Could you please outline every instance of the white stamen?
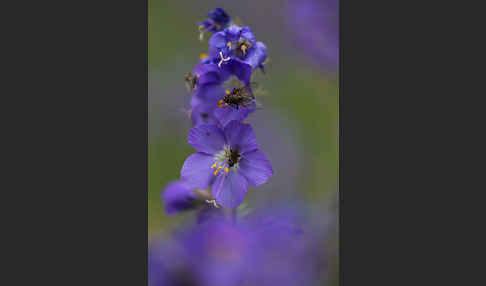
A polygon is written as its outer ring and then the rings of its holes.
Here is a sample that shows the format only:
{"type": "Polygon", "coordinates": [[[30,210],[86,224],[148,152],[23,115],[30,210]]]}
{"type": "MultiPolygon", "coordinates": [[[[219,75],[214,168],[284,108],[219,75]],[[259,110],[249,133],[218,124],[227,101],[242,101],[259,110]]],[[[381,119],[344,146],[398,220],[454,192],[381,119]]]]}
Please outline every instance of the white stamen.
{"type": "Polygon", "coordinates": [[[206,200],[206,203],[211,204],[215,207],[218,208],[219,208],[219,207],[214,199],[212,200],[206,200]]]}
{"type": "Polygon", "coordinates": [[[221,58],[220,62],[218,63],[218,67],[222,67],[221,66],[222,63],[230,60],[230,57],[224,58],[223,54],[220,50],[219,54],[221,58]]]}

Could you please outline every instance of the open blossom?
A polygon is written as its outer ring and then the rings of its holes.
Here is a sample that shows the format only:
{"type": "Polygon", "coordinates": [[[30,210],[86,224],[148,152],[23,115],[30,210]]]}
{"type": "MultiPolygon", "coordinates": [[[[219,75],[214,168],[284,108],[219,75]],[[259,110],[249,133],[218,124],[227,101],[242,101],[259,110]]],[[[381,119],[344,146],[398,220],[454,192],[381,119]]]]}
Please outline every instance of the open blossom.
{"type": "Polygon", "coordinates": [[[218,121],[222,126],[226,126],[230,122],[234,120],[241,121],[245,119],[248,115],[256,110],[256,105],[255,101],[254,96],[249,86],[239,86],[231,89],[225,90],[224,96],[221,96],[217,106],[218,108],[214,110],[214,114],[218,121]]]}
{"type": "Polygon", "coordinates": [[[220,31],[226,27],[231,21],[231,19],[227,13],[221,8],[215,8],[215,9],[211,11],[207,14],[208,18],[205,20],[200,22],[199,24],[200,36],[200,40],[202,40],[204,35],[204,33],[211,32],[216,32],[220,31]]]}
{"type": "Polygon", "coordinates": [[[247,85],[249,85],[252,69],[259,67],[263,70],[263,63],[266,59],[267,55],[267,50],[265,45],[261,42],[256,42],[253,33],[249,27],[230,26],[224,30],[213,35],[209,41],[210,49],[209,51],[210,57],[218,61],[217,65],[223,70],[238,77],[243,82],[247,85]]]}
{"type": "Polygon", "coordinates": [[[248,115],[256,110],[256,105],[253,93],[250,87],[239,84],[239,85],[233,88],[224,90],[221,85],[213,84],[209,84],[200,87],[194,94],[191,99],[191,119],[194,126],[205,124],[219,124],[223,126],[234,120],[241,121],[245,119],[248,115]]]}
{"type": "Polygon", "coordinates": [[[256,42],[254,34],[248,26],[242,27],[235,26],[233,25],[220,32],[214,34],[209,41],[210,48],[209,52],[211,57],[220,57],[224,63],[224,58],[229,58],[238,62],[240,61],[250,65],[254,69],[258,67],[261,67],[267,56],[267,50],[265,45],[261,42],[256,42]]]}
{"type": "Polygon", "coordinates": [[[188,137],[189,142],[198,152],[191,155],[187,158],[181,170],[181,178],[197,188],[205,189],[211,187],[212,195],[216,202],[225,207],[235,208],[241,204],[247,192],[249,183],[253,186],[257,186],[266,182],[273,174],[272,166],[264,154],[259,150],[255,135],[251,126],[237,121],[232,121],[222,129],[215,125],[200,125],[192,128],[188,137]]]}

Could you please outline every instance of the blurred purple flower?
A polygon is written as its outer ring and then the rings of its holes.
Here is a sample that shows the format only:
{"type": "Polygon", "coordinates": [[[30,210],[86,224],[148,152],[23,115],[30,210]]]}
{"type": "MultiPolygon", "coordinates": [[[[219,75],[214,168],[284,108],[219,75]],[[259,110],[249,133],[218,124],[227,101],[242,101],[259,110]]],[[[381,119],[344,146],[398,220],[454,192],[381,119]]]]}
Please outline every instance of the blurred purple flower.
{"type": "Polygon", "coordinates": [[[197,203],[197,196],[193,189],[190,185],[183,181],[175,181],[168,184],[164,189],[162,193],[162,199],[163,199],[166,212],[168,215],[172,215],[182,211],[195,208],[197,203]]]}
{"type": "Polygon", "coordinates": [[[224,215],[223,210],[216,205],[216,206],[210,193],[206,190],[195,189],[184,181],[179,180],[171,182],[165,187],[161,195],[162,200],[163,200],[166,212],[169,216],[178,214],[185,211],[193,210],[197,210],[196,217],[199,224],[211,219],[216,219],[224,215]]]}
{"type": "Polygon", "coordinates": [[[201,285],[197,280],[199,279],[191,273],[187,263],[188,259],[179,242],[160,238],[149,244],[148,261],[148,281],[150,286],[194,286],[201,285]]]}
{"type": "Polygon", "coordinates": [[[213,198],[224,207],[235,208],[241,204],[248,189],[248,183],[254,186],[264,184],[273,174],[272,166],[264,154],[259,150],[255,135],[251,126],[237,121],[232,121],[222,129],[215,125],[200,125],[192,128],[188,137],[189,142],[198,152],[191,155],[187,158],[181,170],[181,178],[197,188],[204,189],[211,187],[213,198]]]}
{"type": "Polygon", "coordinates": [[[339,57],[339,0],[290,0],[288,7],[289,20],[288,24],[292,31],[295,38],[295,42],[299,49],[304,51],[327,72],[334,72],[338,71],[339,57]]]}
{"type": "Polygon", "coordinates": [[[214,8],[216,9],[210,11],[207,15],[208,17],[209,18],[199,23],[200,36],[200,40],[202,40],[204,35],[204,33],[211,32],[217,32],[223,30],[231,21],[231,19],[227,13],[221,8],[214,8]]]}
{"type": "MultiPolygon", "coordinates": [[[[318,269],[314,263],[314,257],[322,254],[316,251],[322,242],[322,237],[311,229],[302,230],[308,226],[305,222],[305,215],[297,208],[282,207],[262,210],[245,217],[235,223],[221,216],[217,219],[208,220],[204,223],[187,228],[177,234],[177,239],[173,249],[167,250],[168,246],[164,248],[166,256],[160,250],[160,244],[153,244],[158,252],[152,251],[149,257],[149,268],[153,282],[157,276],[153,274],[157,266],[163,274],[167,271],[168,267],[160,262],[173,260],[178,267],[169,268],[174,273],[166,273],[165,277],[179,277],[181,272],[187,276],[183,279],[190,279],[192,285],[211,286],[268,285],[290,286],[315,285],[317,276],[323,269],[318,269]],[[153,253],[162,254],[156,257],[153,253]]],[[[152,286],[175,285],[181,284],[152,284],[152,286]]]]}

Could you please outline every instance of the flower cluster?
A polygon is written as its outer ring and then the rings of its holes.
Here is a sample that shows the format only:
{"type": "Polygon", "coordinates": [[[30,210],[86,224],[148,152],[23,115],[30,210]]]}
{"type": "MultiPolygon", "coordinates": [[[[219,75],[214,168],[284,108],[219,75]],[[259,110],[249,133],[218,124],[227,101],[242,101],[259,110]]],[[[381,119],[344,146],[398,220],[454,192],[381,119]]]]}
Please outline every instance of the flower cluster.
{"type": "Polygon", "coordinates": [[[318,280],[327,268],[322,259],[322,254],[318,251],[325,236],[319,231],[303,231],[302,227],[306,226],[300,210],[288,208],[270,209],[258,210],[235,224],[221,218],[207,221],[203,223],[186,227],[174,235],[174,240],[158,239],[151,242],[149,250],[149,281],[151,286],[172,286],[176,285],[209,286],[277,285],[284,286],[317,285],[318,280]]]}
{"type": "Polygon", "coordinates": [[[246,204],[242,204],[249,186],[259,186],[267,182],[273,174],[272,166],[259,147],[252,126],[243,121],[257,109],[251,79],[255,71],[263,71],[263,63],[266,58],[266,46],[261,42],[257,42],[251,28],[235,26],[227,13],[220,7],[208,13],[208,19],[199,23],[201,38],[207,33],[213,33],[209,41],[209,56],[202,56],[200,61],[184,79],[191,94],[191,107],[190,116],[193,126],[189,131],[188,142],[196,151],[185,160],[180,173],[180,180],[169,183],[161,194],[168,216],[188,210],[197,210],[197,224],[181,225],[171,238],[155,239],[149,243],[149,286],[220,286],[275,285],[286,286],[319,285],[327,267],[325,258],[320,251],[325,236],[320,227],[312,227],[309,222],[324,222],[322,213],[310,220],[294,200],[287,202],[285,206],[264,204],[262,208],[251,208],[246,204]]]}
{"type": "Polygon", "coordinates": [[[166,187],[163,194],[167,213],[171,214],[188,209],[197,208],[207,202],[217,207],[236,208],[243,202],[249,185],[258,186],[265,183],[273,174],[272,166],[264,154],[259,148],[252,126],[243,122],[248,116],[256,110],[256,104],[251,82],[252,74],[259,69],[263,71],[263,64],[266,59],[266,46],[261,42],[257,42],[251,29],[247,26],[241,27],[234,24],[224,9],[218,8],[208,13],[208,19],[199,23],[201,33],[214,32],[209,41],[209,55],[203,54],[199,63],[184,78],[191,95],[191,107],[190,116],[193,126],[189,133],[188,143],[198,151],[185,160],[180,173],[180,181],[173,182],[166,187]]]}

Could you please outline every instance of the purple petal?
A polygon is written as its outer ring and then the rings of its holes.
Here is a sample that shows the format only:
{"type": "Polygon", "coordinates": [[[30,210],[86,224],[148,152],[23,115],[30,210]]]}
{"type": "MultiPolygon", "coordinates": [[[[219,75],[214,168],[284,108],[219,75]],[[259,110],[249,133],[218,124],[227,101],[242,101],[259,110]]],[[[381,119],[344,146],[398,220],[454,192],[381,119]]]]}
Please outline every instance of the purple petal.
{"type": "Polygon", "coordinates": [[[229,41],[233,42],[238,40],[241,34],[243,28],[242,28],[238,26],[234,25],[229,27],[224,30],[227,42],[228,41],[229,41]]]}
{"type": "Polygon", "coordinates": [[[218,98],[219,98],[224,94],[224,90],[222,86],[219,84],[206,84],[208,85],[204,85],[198,86],[195,90],[193,97],[197,97],[199,99],[208,103],[213,102],[217,102],[218,98]]]}
{"type": "Polygon", "coordinates": [[[194,126],[205,125],[215,125],[219,123],[218,119],[215,117],[214,113],[216,106],[215,104],[211,104],[199,103],[201,104],[197,104],[192,108],[191,113],[191,119],[193,123],[194,126]]]}
{"type": "Polygon", "coordinates": [[[211,170],[211,166],[213,163],[213,156],[203,153],[194,153],[188,157],[185,161],[180,174],[182,179],[195,188],[203,189],[207,189],[215,178],[211,170]]]}
{"type": "Polygon", "coordinates": [[[265,45],[261,42],[257,42],[253,48],[251,48],[245,60],[246,64],[247,63],[254,69],[258,67],[266,60],[267,54],[267,49],[265,45]]]}
{"type": "Polygon", "coordinates": [[[201,209],[197,211],[196,218],[198,224],[199,224],[210,221],[223,219],[225,214],[223,209],[221,208],[217,208],[210,204],[205,204],[201,209]]]}
{"type": "Polygon", "coordinates": [[[190,185],[182,181],[175,181],[168,184],[164,189],[162,193],[162,199],[163,199],[166,212],[168,215],[172,215],[182,211],[192,209],[197,205],[195,203],[196,195],[190,185]]]}
{"type": "Polygon", "coordinates": [[[232,106],[217,108],[214,111],[214,115],[222,126],[226,126],[229,122],[234,121],[232,120],[240,121],[244,120],[249,114],[255,111],[255,108],[253,103],[251,106],[247,107],[240,106],[237,110],[236,107],[232,106]]]}
{"type": "Polygon", "coordinates": [[[227,42],[226,36],[226,32],[225,31],[221,31],[212,35],[208,42],[210,47],[221,49],[225,47],[227,42]]]}
{"type": "Polygon", "coordinates": [[[234,75],[242,82],[246,85],[249,85],[251,76],[252,66],[248,63],[246,63],[236,58],[232,58],[229,61],[222,64],[222,69],[230,74],[234,75]]]}
{"type": "Polygon", "coordinates": [[[216,65],[218,64],[206,63],[201,63],[194,68],[193,71],[194,74],[199,76],[197,83],[199,86],[209,84],[218,84],[224,81],[225,79],[225,73],[216,65]]]}
{"type": "Polygon", "coordinates": [[[238,148],[240,151],[240,153],[246,153],[258,149],[257,141],[251,125],[242,123],[237,121],[232,121],[226,125],[224,129],[224,133],[228,142],[232,148],[238,148]]]}
{"type": "Polygon", "coordinates": [[[212,187],[212,194],[215,200],[224,207],[229,208],[235,208],[239,206],[243,201],[245,196],[248,189],[248,183],[245,177],[240,174],[237,170],[232,170],[226,175],[222,174],[217,177],[212,187]]]}
{"type": "Polygon", "coordinates": [[[200,125],[195,127],[191,128],[188,138],[188,143],[196,149],[197,151],[212,155],[221,151],[226,142],[225,141],[225,136],[222,130],[215,125],[200,125]]]}
{"type": "Polygon", "coordinates": [[[248,153],[244,153],[241,160],[239,164],[241,174],[243,174],[252,186],[258,186],[265,183],[273,174],[273,170],[271,165],[264,153],[259,150],[255,150],[248,153]]]}
{"type": "Polygon", "coordinates": [[[246,26],[244,27],[242,27],[240,36],[244,38],[252,44],[250,45],[254,45],[255,43],[255,37],[253,32],[250,27],[246,26]]]}

